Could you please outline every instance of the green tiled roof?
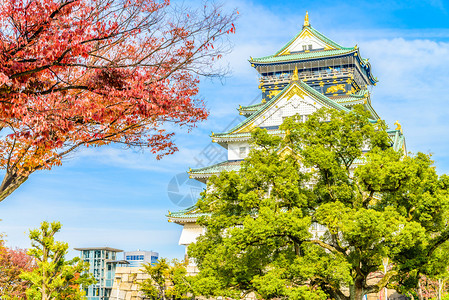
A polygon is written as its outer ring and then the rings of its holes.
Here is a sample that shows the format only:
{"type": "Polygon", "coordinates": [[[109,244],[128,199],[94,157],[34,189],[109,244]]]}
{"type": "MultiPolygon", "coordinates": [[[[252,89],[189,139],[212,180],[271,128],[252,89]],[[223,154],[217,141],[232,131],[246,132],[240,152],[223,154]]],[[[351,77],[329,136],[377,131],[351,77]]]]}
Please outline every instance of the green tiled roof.
{"type": "Polygon", "coordinates": [[[250,61],[254,66],[262,64],[280,63],[294,61],[314,59],[352,54],[353,53],[357,53],[357,58],[367,75],[372,84],[376,83],[378,80],[372,75],[370,70],[371,68],[369,61],[361,57],[357,47],[343,47],[325,36],[311,26],[307,26],[278,51],[276,54],[258,58],[251,58],[250,61]],[[336,49],[326,50],[319,50],[307,52],[300,52],[282,55],[278,55],[281,53],[293,43],[307,28],[314,36],[336,49]]]}
{"type": "Polygon", "coordinates": [[[343,106],[335,102],[326,96],[317,91],[302,81],[293,81],[288,84],[283,90],[274,97],[268,101],[258,109],[258,111],[254,113],[243,121],[227,132],[223,133],[215,134],[216,137],[226,135],[233,132],[237,130],[256,118],[258,116],[267,108],[283,95],[293,84],[297,84],[297,85],[305,90],[314,98],[319,100],[336,109],[346,111],[348,112],[349,110],[343,106]]]}
{"type": "Polygon", "coordinates": [[[277,55],[283,51],[301,35],[304,30],[309,29],[312,33],[314,35],[319,39],[328,44],[338,49],[353,49],[351,48],[347,48],[343,47],[337,43],[328,38],[318,31],[311,26],[310,25],[306,27],[305,27],[294,37],[278,51],[275,55],[277,55]]]}
{"type": "Polygon", "coordinates": [[[165,216],[168,217],[170,219],[192,219],[192,221],[193,221],[199,217],[202,216],[206,215],[207,214],[197,212],[199,210],[195,205],[182,210],[175,212],[169,212],[169,214],[165,216]]]}
{"type": "Polygon", "coordinates": [[[331,99],[336,102],[341,104],[342,103],[354,101],[357,101],[364,98],[366,93],[369,91],[366,89],[362,89],[353,94],[347,95],[340,97],[336,97],[331,99]]]}
{"type": "Polygon", "coordinates": [[[225,161],[207,167],[194,169],[189,170],[189,174],[192,175],[203,175],[218,174],[222,171],[226,170],[227,171],[237,171],[240,169],[240,165],[241,161],[225,161]]]}
{"type": "MultiPolygon", "coordinates": [[[[230,134],[226,133],[215,134],[214,137],[215,138],[250,138],[251,136],[251,132],[245,132],[241,133],[234,133],[230,134]]],[[[283,135],[284,133],[284,131],[282,130],[277,129],[273,130],[268,130],[269,133],[273,135],[283,135]]]]}
{"type": "Polygon", "coordinates": [[[303,52],[291,54],[278,56],[272,55],[259,58],[254,58],[249,62],[254,63],[269,63],[280,62],[300,60],[306,59],[310,59],[326,57],[340,55],[348,54],[357,50],[354,48],[344,48],[346,49],[328,50],[321,50],[317,51],[303,52]]]}
{"type": "Polygon", "coordinates": [[[393,144],[393,149],[396,151],[401,150],[405,142],[405,138],[401,131],[402,130],[387,130],[387,132],[389,136],[392,140],[393,144]]]}
{"type": "Polygon", "coordinates": [[[255,104],[246,106],[242,106],[237,110],[242,111],[257,111],[260,107],[264,105],[266,103],[259,103],[255,104]]]}
{"type": "Polygon", "coordinates": [[[330,39],[325,36],[317,30],[311,26],[308,26],[308,27],[313,33],[314,34],[320,39],[324,41],[325,43],[329,44],[334,47],[342,49],[349,49],[342,46],[330,39]]]}
{"type": "Polygon", "coordinates": [[[277,52],[273,55],[257,58],[252,59],[251,62],[260,63],[267,63],[296,60],[318,58],[337,55],[341,55],[349,53],[357,49],[354,47],[344,47],[335,42],[328,38],[318,31],[311,26],[307,26],[286,44],[277,52]],[[315,36],[322,41],[337,49],[329,50],[320,50],[316,51],[304,52],[297,53],[284,55],[278,55],[281,53],[287,48],[307,29],[315,36]]]}

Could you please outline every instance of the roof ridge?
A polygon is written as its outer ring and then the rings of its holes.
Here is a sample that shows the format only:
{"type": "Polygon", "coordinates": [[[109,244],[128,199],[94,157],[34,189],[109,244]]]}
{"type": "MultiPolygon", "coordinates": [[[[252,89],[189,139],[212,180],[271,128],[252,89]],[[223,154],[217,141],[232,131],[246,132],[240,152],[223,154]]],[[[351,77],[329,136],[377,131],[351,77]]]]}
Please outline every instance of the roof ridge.
{"type": "Polygon", "coordinates": [[[265,104],[262,102],[254,104],[243,106],[242,105],[240,109],[247,108],[251,108],[257,106],[265,104]]]}
{"type": "Polygon", "coordinates": [[[281,53],[287,48],[307,29],[311,31],[317,38],[321,40],[325,43],[329,44],[339,50],[347,49],[351,49],[350,48],[344,47],[327,37],[323,34],[314,28],[310,25],[306,26],[303,26],[302,30],[298,33],[283,46],[280,50],[276,52],[273,56],[277,56],[281,53]]]}
{"type": "Polygon", "coordinates": [[[333,46],[342,50],[346,48],[349,49],[351,48],[344,47],[327,37],[316,29],[310,25],[309,24],[309,29],[315,34],[319,36],[317,37],[321,39],[325,42],[332,45],[333,46]]]}
{"type": "Polygon", "coordinates": [[[229,162],[227,159],[226,161],[224,161],[208,166],[200,168],[192,169],[189,170],[189,172],[195,171],[199,171],[209,168],[221,165],[222,164],[229,162]]]}
{"type": "Polygon", "coordinates": [[[329,56],[339,55],[343,55],[348,54],[355,50],[355,48],[345,48],[341,49],[323,50],[305,52],[298,52],[291,54],[284,55],[278,56],[274,55],[266,56],[258,58],[253,58],[249,60],[252,63],[262,63],[267,62],[263,60],[268,60],[268,63],[275,61],[282,61],[308,59],[317,59],[329,56]],[[304,57],[297,57],[302,56],[304,57]]]}

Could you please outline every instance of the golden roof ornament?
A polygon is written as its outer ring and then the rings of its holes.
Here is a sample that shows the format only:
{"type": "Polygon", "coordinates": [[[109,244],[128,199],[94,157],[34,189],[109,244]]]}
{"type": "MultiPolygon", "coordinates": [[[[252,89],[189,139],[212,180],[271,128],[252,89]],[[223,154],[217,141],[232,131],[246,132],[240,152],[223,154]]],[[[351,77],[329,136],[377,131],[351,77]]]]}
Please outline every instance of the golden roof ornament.
{"type": "Polygon", "coordinates": [[[304,21],[304,25],[302,26],[310,26],[308,12],[307,10],[306,13],[304,21]]]}
{"type": "Polygon", "coordinates": [[[292,76],[291,80],[294,81],[298,81],[299,79],[297,66],[295,66],[295,69],[292,76]]]}
{"type": "Polygon", "coordinates": [[[400,130],[402,134],[402,129],[401,125],[398,120],[394,123],[394,125],[398,125],[397,126],[396,130],[400,130]]]}

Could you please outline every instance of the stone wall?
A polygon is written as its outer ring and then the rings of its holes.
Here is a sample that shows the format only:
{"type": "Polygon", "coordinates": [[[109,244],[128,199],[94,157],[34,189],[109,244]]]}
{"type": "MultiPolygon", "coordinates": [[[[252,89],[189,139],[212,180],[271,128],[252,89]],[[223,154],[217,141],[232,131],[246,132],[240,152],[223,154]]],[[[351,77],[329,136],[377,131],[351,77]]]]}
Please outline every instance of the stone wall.
{"type": "Polygon", "coordinates": [[[139,290],[138,282],[143,282],[144,280],[149,278],[149,275],[145,274],[141,271],[141,267],[117,267],[115,274],[114,284],[111,293],[110,300],[144,300],[143,294],[139,290]]]}
{"type": "MultiPolygon", "coordinates": [[[[142,282],[150,277],[141,271],[141,267],[117,267],[112,291],[111,292],[110,300],[147,300],[139,290],[138,282],[142,282]],[[118,298],[117,295],[117,290],[118,292],[118,298]]],[[[384,292],[382,290],[380,293],[367,295],[367,300],[374,300],[383,299],[384,292]]],[[[388,289],[388,298],[392,297],[394,299],[401,299],[397,293],[394,290],[388,289]]],[[[199,272],[195,266],[190,266],[190,270],[188,266],[188,270],[191,276],[199,272]]],[[[372,276],[375,277],[368,281],[370,285],[378,281],[381,276],[372,276]]],[[[246,299],[257,299],[253,293],[246,297],[246,299]]],[[[203,297],[198,297],[195,299],[207,299],[203,297]]]]}

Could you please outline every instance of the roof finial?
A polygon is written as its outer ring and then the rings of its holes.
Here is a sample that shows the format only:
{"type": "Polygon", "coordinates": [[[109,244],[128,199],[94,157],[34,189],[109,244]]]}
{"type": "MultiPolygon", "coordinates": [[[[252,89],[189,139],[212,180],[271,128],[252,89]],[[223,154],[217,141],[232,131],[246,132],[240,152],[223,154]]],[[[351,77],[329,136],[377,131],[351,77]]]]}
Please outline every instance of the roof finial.
{"type": "Polygon", "coordinates": [[[296,81],[299,80],[298,74],[298,70],[297,66],[295,66],[295,70],[294,71],[291,79],[292,81],[296,81]]]}
{"type": "Polygon", "coordinates": [[[310,26],[308,12],[307,10],[306,13],[304,21],[304,26],[310,26]]]}
{"type": "Polygon", "coordinates": [[[398,125],[397,126],[396,130],[400,130],[402,134],[402,129],[401,125],[398,120],[394,123],[394,125],[398,125]]]}

